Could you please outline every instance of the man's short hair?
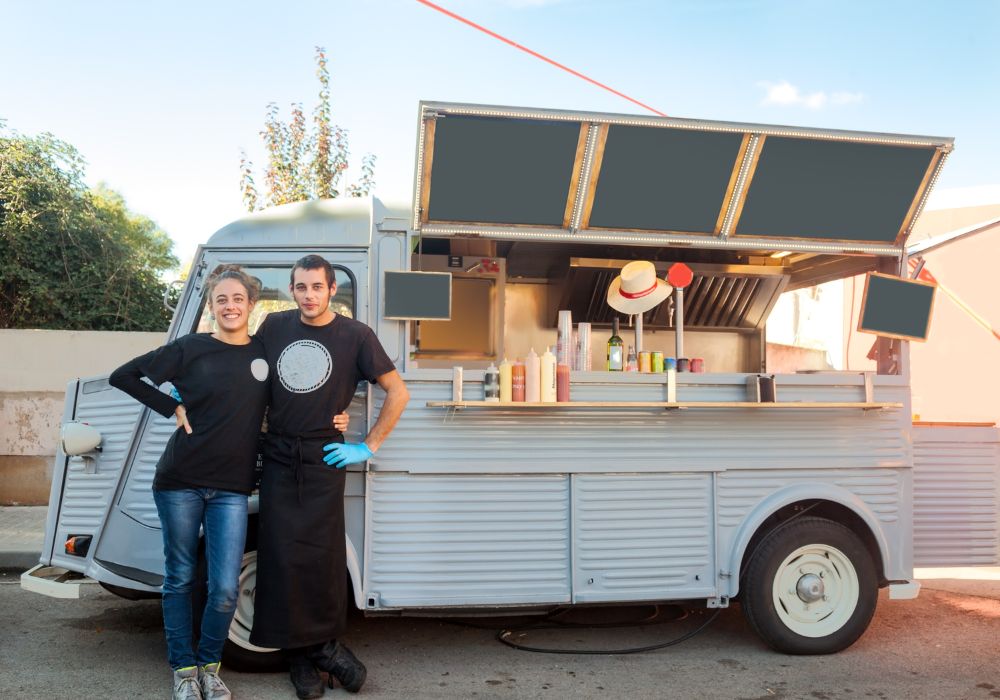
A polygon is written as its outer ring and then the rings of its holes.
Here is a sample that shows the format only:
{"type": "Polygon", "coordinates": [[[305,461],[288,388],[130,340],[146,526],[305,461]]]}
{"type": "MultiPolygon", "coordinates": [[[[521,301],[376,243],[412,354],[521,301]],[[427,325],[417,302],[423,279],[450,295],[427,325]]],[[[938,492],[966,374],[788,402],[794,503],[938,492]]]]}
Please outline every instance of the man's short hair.
{"type": "Polygon", "coordinates": [[[318,269],[324,270],[328,286],[332,286],[335,282],[335,273],[331,264],[324,257],[314,254],[310,254],[299,259],[294,265],[290,274],[290,285],[295,286],[294,276],[297,269],[311,270],[318,269]]]}

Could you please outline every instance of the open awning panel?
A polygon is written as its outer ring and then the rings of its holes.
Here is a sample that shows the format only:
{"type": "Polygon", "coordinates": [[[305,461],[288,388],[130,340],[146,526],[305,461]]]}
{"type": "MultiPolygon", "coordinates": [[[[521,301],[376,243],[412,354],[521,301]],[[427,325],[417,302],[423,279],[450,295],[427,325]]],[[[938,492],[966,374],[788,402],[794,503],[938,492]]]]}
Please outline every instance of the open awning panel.
{"type": "Polygon", "coordinates": [[[936,149],[798,138],[768,137],[763,144],[735,233],[741,235],[896,243],[916,198],[921,193],[921,184],[937,153],[936,149]]]}
{"type": "Polygon", "coordinates": [[[427,214],[428,220],[549,226],[562,227],[580,132],[579,123],[535,120],[512,120],[470,117],[437,119],[433,147],[433,181],[427,214]]]}
{"type": "Polygon", "coordinates": [[[430,103],[422,104],[414,224],[424,232],[529,235],[620,233],[663,234],[663,245],[709,242],[724,246],[806,250],[820,243],[853,252],[890,254],[901,249],[953,141],[948,138],[909,136],[665,118],[430,103]]]}
{"type": "Polygon", "coordinates": [[[611,229],[633,229],[651,231],[681,231],[712,235],[715,231],[734,165],[738,160],[743,134],[612,125],[608,129],[600,170],[590,176],[597,182],[588,227],[611,229]]]}

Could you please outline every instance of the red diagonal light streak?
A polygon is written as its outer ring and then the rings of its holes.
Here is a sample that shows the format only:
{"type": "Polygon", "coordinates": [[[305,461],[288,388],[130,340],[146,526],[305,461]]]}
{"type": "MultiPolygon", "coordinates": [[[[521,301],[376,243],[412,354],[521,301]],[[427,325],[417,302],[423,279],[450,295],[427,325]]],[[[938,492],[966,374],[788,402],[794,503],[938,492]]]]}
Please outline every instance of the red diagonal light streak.
{"type": "Polygon", "coordinates": [[[420,3],[443,14],[467,25],[549,64],[633,103],[657,115],[666,117],[667,115],[627,95],[541,54],[468,19],[427,0],[416,0],[420,3]]]}

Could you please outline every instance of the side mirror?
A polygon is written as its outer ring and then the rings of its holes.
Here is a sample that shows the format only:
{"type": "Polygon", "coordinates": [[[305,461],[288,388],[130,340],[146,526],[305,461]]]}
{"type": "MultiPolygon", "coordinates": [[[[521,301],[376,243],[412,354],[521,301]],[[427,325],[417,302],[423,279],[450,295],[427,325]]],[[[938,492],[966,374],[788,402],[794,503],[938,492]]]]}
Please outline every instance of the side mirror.
{"type": "Polygon", "coordinates": [[[184,285],[184,280],[174,280],[165,287],[163,297],[163,304],[166,309],[172,313],[176,312],[176,307],[170,305],[170,297],[172,292],[184,285]]]}
{"type": "Polygon", "coordinates": [[[79,422],[70,422],[63,424],[60,435],[62,450],[67,456],[83,456],[98,450],[102,441],[102,435],[97,429],[87,424],[79,422]]]}

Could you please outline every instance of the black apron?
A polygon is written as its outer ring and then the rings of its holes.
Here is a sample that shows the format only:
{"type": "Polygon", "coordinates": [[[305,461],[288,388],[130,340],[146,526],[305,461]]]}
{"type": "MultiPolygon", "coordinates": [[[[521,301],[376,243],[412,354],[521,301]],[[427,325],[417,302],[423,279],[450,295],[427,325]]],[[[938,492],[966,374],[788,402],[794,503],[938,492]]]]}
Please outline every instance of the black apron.
{"type": "Polygon", "coordinates": [[[341,637],[346,628],[347,582],[344,501],[346,470],[331,467],[322,462],[322,445],[344,440],[337,431],[324,431],[325,435],[315,434],[297,437],[269,433],[265,445],[261,483],[255,606],[251,643],[261,647],[290,649],[321,643],[341,637]]]}

